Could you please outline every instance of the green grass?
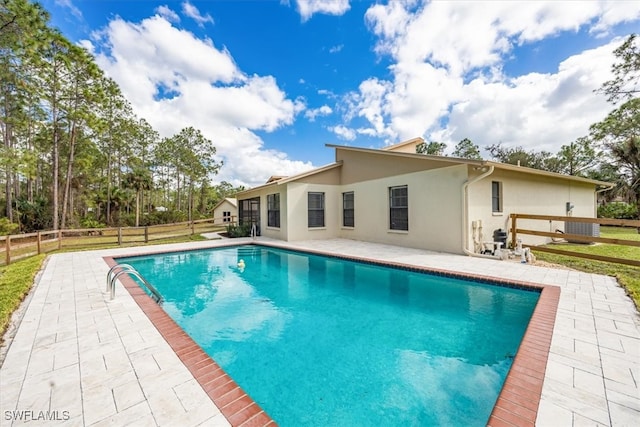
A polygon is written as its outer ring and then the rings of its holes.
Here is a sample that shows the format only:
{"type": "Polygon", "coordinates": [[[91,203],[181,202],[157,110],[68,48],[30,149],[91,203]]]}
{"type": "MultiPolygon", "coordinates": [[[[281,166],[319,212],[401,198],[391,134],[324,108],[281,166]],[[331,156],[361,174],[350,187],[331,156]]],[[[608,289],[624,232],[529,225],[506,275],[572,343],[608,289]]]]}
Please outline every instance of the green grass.
{"type": "MultiPolygon", "coordinates": [[[[534,251],[536,258],[546,262],[562,265],[585,272],[614,276],[623,287],[633,300],[637,308],[640,309],[640,268],[626,265],[598,261],[534,251]]],[[[548,245],[553,248],[583,253],[635,260],[640,259],[640,247],[600,244],[590,245],[564,243],[548,245]]],[[[604,237],[640,241],[640,237],[635,228],[601,227],[600,236],[604,237]]]]}
{"type": "Polygon", "coordinates": [[[15,311],[28,293],[34,281],[35,276],[39,270],[45,258],[44,254],[25,259],[4,267],[0,267],[0,341],[8,327],[12,313],[15,311]]]}

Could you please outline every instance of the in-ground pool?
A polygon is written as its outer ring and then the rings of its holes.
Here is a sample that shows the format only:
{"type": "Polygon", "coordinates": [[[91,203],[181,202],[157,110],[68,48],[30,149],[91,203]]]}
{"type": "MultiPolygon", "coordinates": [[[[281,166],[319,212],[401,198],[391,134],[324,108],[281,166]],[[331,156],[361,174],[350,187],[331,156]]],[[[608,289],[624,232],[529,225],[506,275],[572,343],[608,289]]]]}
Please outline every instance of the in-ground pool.
{"type": "Polygon", "coordinates": [[[255,245],[222,248],[117,259],[134,267],[165,297],[163,309],[281,426],[315,425],[485,425],[489,417],[540,294],[534,291],[506,287],[255,245]]]}

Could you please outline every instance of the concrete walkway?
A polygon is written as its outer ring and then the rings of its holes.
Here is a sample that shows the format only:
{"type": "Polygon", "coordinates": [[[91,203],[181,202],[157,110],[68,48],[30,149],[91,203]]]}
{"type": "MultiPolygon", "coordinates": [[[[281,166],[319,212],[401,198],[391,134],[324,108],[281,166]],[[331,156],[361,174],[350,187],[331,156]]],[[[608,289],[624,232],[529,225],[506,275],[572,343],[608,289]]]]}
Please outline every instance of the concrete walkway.
{"type": "MultiPolygon", "coordinates": [[[[109,425],[164,426],[230,425],[128,293],[118,285],[116,299],[111,302],[104,289],[108,268],[102,257],[161,251],[213,247],[229,243],[227,239],[171,245],[57,254],[51,256],[38,278],[21,323],[0,370],[0,425],[36,425],[93,426],[109,425]]],[[[633,304],[613,278],[591,274],[338,239],[287,243],[290,248],[310,249],[340,254],[557,286],[562,289],[537,420],[539,426],[567,426],[592,425],[615,426],[638,425],[640,415],[640,318],[633,304]]]]}

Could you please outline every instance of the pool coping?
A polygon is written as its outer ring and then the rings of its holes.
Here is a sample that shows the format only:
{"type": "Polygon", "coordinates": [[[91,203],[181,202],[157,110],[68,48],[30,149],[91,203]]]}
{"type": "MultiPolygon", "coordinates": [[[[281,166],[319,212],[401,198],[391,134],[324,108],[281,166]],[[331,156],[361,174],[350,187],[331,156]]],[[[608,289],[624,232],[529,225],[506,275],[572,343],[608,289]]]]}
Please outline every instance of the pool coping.
{"type": "MultiPolygon", "coordinates": [[[[254,245],[278,248],[418,272],[468,280],[500,286],[539,291],[540,296],[514,359],[487,423],[488,426],[535,426],[560,296],[560,287],[513,280],[508,280],[490,276],[457,272],[448,270],[354,256],[337,255],[317,250],[292,248],[275,243],[262,242],[225,243],[216,247],[224,247],[254,245]]],[[[167,342],[232,426],[276,426],[275,421],[208,355],[202,349],[128,274],[117,277],[138,305],[167,342]]],[[[110,268],[117,264],[116,258],[137,257],[172,252],[186,252],[204,250],[200,248],[172,251],[164,250],[102,257],[110,268]]]]}

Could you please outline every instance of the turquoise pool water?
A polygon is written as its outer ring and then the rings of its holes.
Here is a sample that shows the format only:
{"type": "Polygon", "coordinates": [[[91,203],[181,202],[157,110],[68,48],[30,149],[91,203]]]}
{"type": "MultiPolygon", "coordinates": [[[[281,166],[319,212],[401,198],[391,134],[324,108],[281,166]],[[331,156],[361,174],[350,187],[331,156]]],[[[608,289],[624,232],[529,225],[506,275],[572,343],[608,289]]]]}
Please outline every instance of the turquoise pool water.
{"type": "Polygon", "coordinates": [[[162,308],[281,426],[460,425],[485,425],[497,398],[539,296],[537,292],[503,287],[260,246],[249,245],[226,248],[117,259],[133,266],[166,298],[162,308]]]}

